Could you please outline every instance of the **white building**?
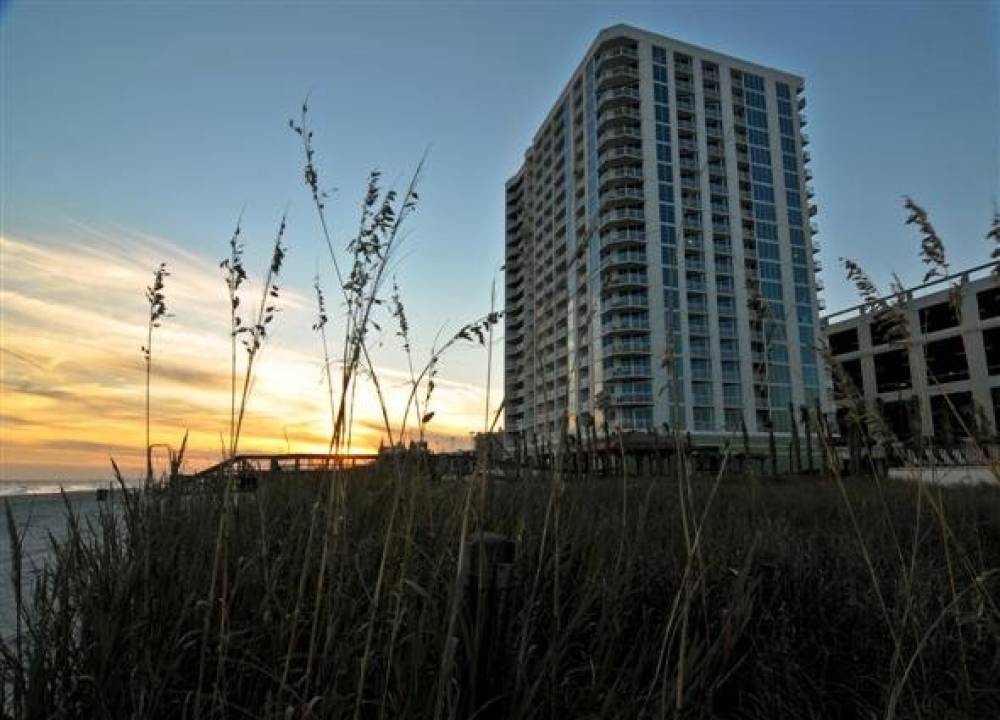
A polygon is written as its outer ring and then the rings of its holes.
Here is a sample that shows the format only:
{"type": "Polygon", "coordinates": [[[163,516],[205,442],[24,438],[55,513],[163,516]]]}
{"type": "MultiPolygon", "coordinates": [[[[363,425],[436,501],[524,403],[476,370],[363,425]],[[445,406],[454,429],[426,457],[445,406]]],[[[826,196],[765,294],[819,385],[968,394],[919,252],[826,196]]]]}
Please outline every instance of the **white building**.
{"type": "Polygon", "coordinates": [[[823,318],[823,327],[832,355],[850,381],[837,389],[840,433],[847,434],[846,407],[860,395],[871,410],[879,412],[898,439],[906,441],[933,436],[939,440],[956,439],[972,432],[994,436],[1000,424],[1000,285],[992,273],[994,262],[907,290],[904,294],[889,299],[899,303],[908,331],[905,339],[893,334],[870,307],[860,305],[823,318]]]}
{"type": "Polygon", "coordinates": [[[770,420],[779,433],[790,430],[790,407],[830,407],[816,351],[819,333],[814,215],[801,78],[621,24],[600,32],[538,131],[519,171],[507,182],[505,334],[506,431],[514,435],[552,438],[566,420],[570,430],[588,418],[625,431],[680,426],[698,440],[746,429],[752,434],[765,431],[770,420]],[[768,313],[763,329],[748,309],[748,287],[758,287],[768,313]]]}

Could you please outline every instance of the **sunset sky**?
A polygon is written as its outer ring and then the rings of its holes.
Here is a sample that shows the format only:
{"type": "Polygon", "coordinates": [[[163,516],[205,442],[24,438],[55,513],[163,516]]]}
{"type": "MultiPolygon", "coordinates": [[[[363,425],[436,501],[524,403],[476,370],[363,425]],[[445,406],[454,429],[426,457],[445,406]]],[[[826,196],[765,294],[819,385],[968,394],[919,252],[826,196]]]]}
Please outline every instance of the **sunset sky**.
{"type": "MultiPolygon", "coordinates": [[[[421,199],[395,271],[410,315],[417,361],[425,362],[434,337],[488,312],[493,278],[503,290],[503,182],[518,166],[526,145],[595,35],[603,26],[624,22],[804,75],[828,311],[854,302],[837,264],[838,256],[858,256],[884,285],[893,270],[913,282],[921,277],[916,232],[903,225],[902,194],[910,194],[929,210],[956,268],[981,263],[990,251],[983,239],[998,195],[1000,17],[995,3],[674,3],[610,4],[462,2],[291,3],[33,2],[0,2],[0,281],[0,481],[106,477],[112,454],[134,477],[142,466],[144,289],[158,263],[167,262],[169,317],[154,341],[153,440],[177,445],[186,428],[191,430],[190,468],[218,459],[229,408],[227,305],[219,263],[241,209],[251,277],[262,274],[279,216],[288,207],[288,260],[273,341],[265,350],[250,407],[244,449],[323,450],[329,430],[319,339],[310,329],[315,313],[311,279],[318,270],[331,298],[337,297],[317,221],[301,179],[301,150],[286,123],[309,94],[322,184],[333,192],[328,206],[338,244],[349,238],[369,169],[380,168],[388,184],[403,185],[426,151],[421,199]]],[[[434,441],[447,447],[462,443],[484,423],[486,350],[469,345],[444,358],[434,401],[434,441]]],[[[373,355],[397,418],[407,382],[406,363],[388,317],[373,355]]],[[[360,441],[377,447],[378,420],[371,397],[361,397],[360,441]]],[[[498,333],[493,403],[501,394],[502,337],[498,333]]],[[[331,326],[342,327],[332,301],[331,326]]]]}

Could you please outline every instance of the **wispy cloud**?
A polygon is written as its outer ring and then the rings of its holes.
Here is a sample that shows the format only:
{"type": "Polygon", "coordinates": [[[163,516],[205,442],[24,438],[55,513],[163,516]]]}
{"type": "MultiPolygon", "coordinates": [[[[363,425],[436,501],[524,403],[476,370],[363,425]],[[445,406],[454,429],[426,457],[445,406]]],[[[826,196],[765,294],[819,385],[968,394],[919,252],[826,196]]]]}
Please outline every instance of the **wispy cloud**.
{"type": "MultiPolygon", "coordinates": [[[[171,315],[154,338],[152,401],[153,441],[177,445],[186,429],[190,431],[189,452],[192,467],[216,461],[221,453],[220,437],[228,428],[230,395],[228,313],[224,286],[217,271],[218,262],[157,237],[120,228],[103,230],[76,222],[78,235],[72,238],[0,237],[0,252],[3,258],[3,284],[0,290],[0,382],[0,479],[93,477],[105,473],[112,454],[129,473],[141,472],[143,435],[143,368],[141,352],[146,320],[143,292],[157,263],[165,261],[170,269],[166,294],[171,315]]],[[[317,342],[309,332],[313,313],[310,294],[293,287],[283,288],[276,340],[263,353],[241,444],[246,451],[324,451],[328,440],[330,421],[317,342]]],[[[436,420],[431,440],[447,446],[482,424],[482,388],[441,380],[435,393],[436,420]]],[[[372,388],[362,387],[358,393],[354,439],[357,446],[375,448],[384,432],[372,388]]],[[[378,369],[394,421],[401,417],[408,393],[409,374],[390,367],[378,369]]],[[[247,286],[248,298],[256,291],[252,281],[247,286]]]]}

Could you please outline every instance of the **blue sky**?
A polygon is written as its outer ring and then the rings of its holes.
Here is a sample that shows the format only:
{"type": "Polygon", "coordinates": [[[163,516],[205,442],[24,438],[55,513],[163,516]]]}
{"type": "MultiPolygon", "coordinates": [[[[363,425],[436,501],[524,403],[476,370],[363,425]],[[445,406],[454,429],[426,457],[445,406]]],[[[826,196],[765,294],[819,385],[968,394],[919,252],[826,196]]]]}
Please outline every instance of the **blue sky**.
{"type": "MultiPolygon", "coordinates": [[[[902,194],[910,194],[929,210],[957,268],[983,261],[989,250],[983,240],[998,193],[998,55],[1000,20],[997,3],[562,3],[436,2],[304,3],[13,2],[1,7],[3,234],[66,249],[119,237],[114,252],[129,261],[129,238],[152,236],[209,259],[221,258],[236,215],[244,206],[251,259],[261,260],[280,211],[290,204],[288,284],[307,295],[321,250],[316,223],[301,183],[300,152],[286,122],[309,92],[323,183],[338,188],[330,207],[338,232],[353,226],[366,174],[374,166],[401,183],[429,147],[420,209],[412,221],[407,255],[398,271],[420,347],[426,347],[442,322],[458,323],[486,311],[493,273],[503,260],[503,182],[519,165],[524,148],[599,29],[621,21],[804,76],[829,311],[854,302],[835,260],[840,255],[859,257],[884,285],[892,269],[913,282],[921,276],[915,231],[903,225],[902,194]]],[[[458,354],[450,370],[463,382],[484,383],[482,354],[458,354]]],[[[288,345],[312,343],[307,322],[284,330],[288,345]]]]}

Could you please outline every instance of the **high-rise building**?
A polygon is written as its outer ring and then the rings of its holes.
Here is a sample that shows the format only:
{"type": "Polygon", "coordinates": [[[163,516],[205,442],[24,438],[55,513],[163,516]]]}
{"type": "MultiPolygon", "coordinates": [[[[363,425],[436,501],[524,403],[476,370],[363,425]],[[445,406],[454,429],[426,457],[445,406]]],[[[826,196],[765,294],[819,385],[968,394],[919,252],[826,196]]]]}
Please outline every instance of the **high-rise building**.
{"type": "Polygon", "coordinates": [[[830,409],[829,393],[816,351],[820,333],[814,214],[802,78],[620,24],[600,32],[536,134],[520,169],[506,184],[505,425],[508,435],[555,438],[565,423],[570,431],[589,422],[623,431],[672,428],[688,430],[696,440],[747,429],[748,433],[789,432],[802,407],[830,409]]]}

